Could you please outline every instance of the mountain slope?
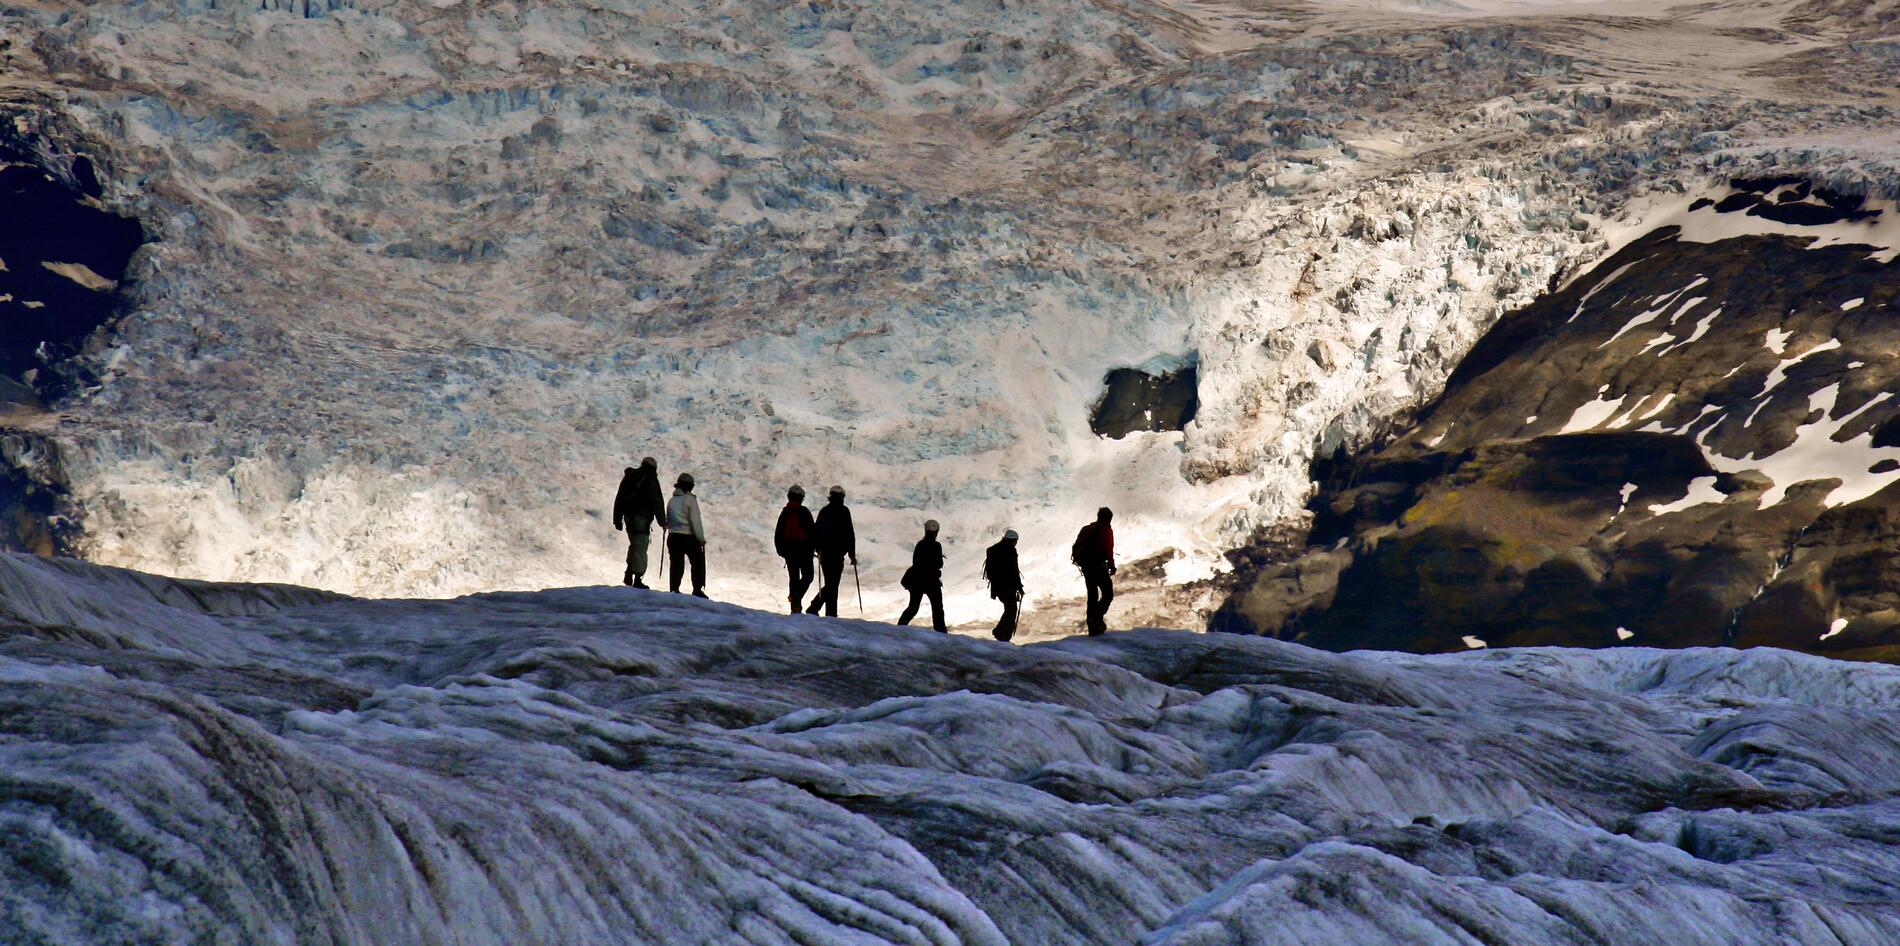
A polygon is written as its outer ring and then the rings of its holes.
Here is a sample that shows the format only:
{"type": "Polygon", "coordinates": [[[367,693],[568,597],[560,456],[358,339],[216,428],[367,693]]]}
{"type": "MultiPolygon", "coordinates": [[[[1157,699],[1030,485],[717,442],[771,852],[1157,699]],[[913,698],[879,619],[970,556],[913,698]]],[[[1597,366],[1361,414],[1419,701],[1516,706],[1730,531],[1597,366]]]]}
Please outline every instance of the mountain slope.
{"type": "Polygon", "coordinates": [[[1098,504],[1113,504],[1128,553],[1164,556],[1170,583],[1208,578],[1228,550],[1305,503],[1307,462],[1428,398],[1484,328],[1611,247],[1616,216],[1729,176],[1806,172],[1844,192],[1893,196],[1892,49],[1869,21],[1790,4],[1706,5],[1628,16],[1622,7],[1061,2],[1021,5],[625,1],[486,4],[381,0],[178,3],[13,4],[0,18],[10,42],[0,89],[0,140],[9,154],[140,223],[148,240],[115,290],[119,314],[72,359],[53,351],[36,375],[50,404],[10,411],[29,533],[95,560],[209,578],[288,580],[353,592],[443,594],[613,576],[621,555],[604,513],[620,468],[645,453],[705,484],[717,594],[766,605],[779,597],[766,533],[784,486],[846,484],[860,503],[871,606],[886,607],[920,520],[945,520],[955,610],[975,606],[977,549],[1008,525],[1022,531],[1032,596],[1069,592],[1066,540],[1098,504]],[[1114,368],[1168,373],[1193,364],[1199,407],[1186,429],[1098,439],[1088,418],[1114,368]]]}
{"type": "Polygon", "coordinates": [[[1260,630],[1330,648],[1384,646],[1430,650],[1509,644],[1760,645],[1891,658],[1899,619],[1892,522],[1900,493],[1900,409],[1891,396],[1899,378],[1900,237],[1892,205],[1834,192],[1800,177],[1737,181],[1736,187],[1688,202],[1672,224],[1631,243],[1561,291],[1503,320],[1480,340],[1412,430],[1380,449],[1326,463],[1311,551],[1259,574],[1216,620],[1223,628],[1260,630]]]}

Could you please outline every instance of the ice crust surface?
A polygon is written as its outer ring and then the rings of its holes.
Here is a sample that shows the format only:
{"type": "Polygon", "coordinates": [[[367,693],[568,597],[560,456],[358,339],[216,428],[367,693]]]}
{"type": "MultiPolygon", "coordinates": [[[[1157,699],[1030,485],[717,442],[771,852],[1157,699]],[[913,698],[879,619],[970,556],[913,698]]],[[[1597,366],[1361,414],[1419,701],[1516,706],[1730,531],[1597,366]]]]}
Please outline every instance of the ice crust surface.
{"type": "Polygon", "coordinates": [[[1886,944],[1900,938],[1900,805],[1900,669],[1761,650],[1476,651],[1461,655],[1329,654],[1271,640],[1147,630],[1023,647],[856,622],[774,616],[670,595],[594,587],[440,600],[359,600],[283,586],[206,585],[75,563],[4,556],[0,572],[0,918],[16,943],[355,943],[1456,944],[1886,944]]]}
{"type": "Polygon", "coordinates": [[[355,593],[432,595],[577,584],[614,576],[622,550],[604,518],[620,468],[649,453],[703,483],[716,595],[765,606],[780,597],[767,533],[784,487],[847,484],[859,506],[870,606],[894,611],[895,583],[922,519],[944,519],[953,613],[970,613],[981,548],[1009,525],[1021,532],[1031,596],[1075,593],[1066,544],[1098,504],[1117,507],[1119,545],[1131,558],[1176,549],[1170,580],[1205,578],[1259,527],[1302,512],[1313,452],[1361,444],[1437,391],[1461,355],[1499,314],[1527,303],[1708,183],[1736,175],[1796,173],[1871,197],[1894,198],[1893,44],[1879,39],[1885,9],[1789,2],[1672,9],[1649,4],[1159,3],[665,2],[436,3],[395,0],[229,2],[19,4],[4,13],[13,43],[0,120],[53,165],[89,154],[112,209],[136,215],[157,239],[133,261],[125,317],[74,362],[74,394],[24,423],[35,438],[6,448],[8,461],[66,491],[77,553],[98,561],[213,579],[284,580],[355,593]],[[1196,359],[1201,410],[1186,432],[1093,438],[1086,417],[1109,368],[1196,359]]]}

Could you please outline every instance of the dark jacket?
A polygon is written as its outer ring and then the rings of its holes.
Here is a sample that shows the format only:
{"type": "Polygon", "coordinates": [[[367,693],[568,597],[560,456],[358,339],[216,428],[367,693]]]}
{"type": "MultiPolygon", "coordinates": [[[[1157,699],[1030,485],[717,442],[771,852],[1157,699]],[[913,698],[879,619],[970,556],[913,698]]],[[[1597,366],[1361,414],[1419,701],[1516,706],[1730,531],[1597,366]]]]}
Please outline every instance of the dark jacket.
{"type": "Polygon", "coordinates": [[[1017,548],[1005,539],[990,546],[986,552],[984,568],[984,576],[989,583],[992,597],[1001,600],[1016,596],[1023,589],[1019,568],[1017,548]]]}
{"type": "Polygon", "coordinates": [[[657,478],[657,472],[646,468],[628,468],[619,486],[613,509],[613,522],[616,529],[622,528],[623,521],[627,528],[636,531],[649,528],[652,520],[665,516],[666,503],[657,478]]]}
{"type": "Polygon", "coordinates": [[[850,555],[855,556],[855,536],[850,511],[841,500],[832,500],[818,512],[816,519],[816,547],[821,556],[836,559],[850,555]]]}
{"type": "Polygon", "coordinates": [[[803,504],[793,504],[788,502],[781,512],[774,534],[775,549],[780,558],[809,560],[814,552],[818,528],[811,513],[803,504]]]}
{"type": "Polygon", "coordinates": [[[904,575],[901,583],[906,589],[919,590],[940,588],[942,583],[943,551],[939,540],[927,536],[916,544],[913,553],[913,563],[904,575]]]}
{"type": "Polygon", "coordinates": [[[1084,526],[1079,532],[1072,551],[1072,562],[1085,571],[1108,571],[1114,568],[1113,548],[1114,544],[1112,527],[1097,521],[1084,526]]]}

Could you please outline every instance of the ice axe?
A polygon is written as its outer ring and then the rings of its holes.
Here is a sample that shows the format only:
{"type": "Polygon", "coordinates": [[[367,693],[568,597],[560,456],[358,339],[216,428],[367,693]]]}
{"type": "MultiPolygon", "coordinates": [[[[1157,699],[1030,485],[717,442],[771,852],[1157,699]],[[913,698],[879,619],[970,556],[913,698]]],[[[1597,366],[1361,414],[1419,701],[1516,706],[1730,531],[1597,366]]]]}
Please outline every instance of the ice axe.
{"type": "Polygon", "coordinates": [[[854,580],[854,586],[856,587],[858,599],[860,604],[860,614],[863,615],[864,611],[862,597],[861,582],[859,578],[858,563],[854,557],[852,561],[854,580]]]}

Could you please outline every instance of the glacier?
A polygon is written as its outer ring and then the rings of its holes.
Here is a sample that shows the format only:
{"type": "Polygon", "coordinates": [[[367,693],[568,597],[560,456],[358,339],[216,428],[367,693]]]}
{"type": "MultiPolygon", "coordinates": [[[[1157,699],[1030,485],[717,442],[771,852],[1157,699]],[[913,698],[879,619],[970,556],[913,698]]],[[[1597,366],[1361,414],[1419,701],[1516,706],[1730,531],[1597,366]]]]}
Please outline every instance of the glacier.
{"type": "Polygon", "coordinates": [[[1303,513],[1311,457],[1378,438],[1434,393],[1484,328],[1646,229],[1681,198],[1734,175],[1797,174],[1874,199],[1899,197],[1890,5],[1790,0],[1742,5],[1343,2],[935,4],[856,0],[457,2],[450,0],[20,3],[1,10],[0,151],[99,192],[96,205],[138,219],[151,237],[117,289],[123,313],[71,357],[41,366],[66,392],[41,407],[9,409],[0,456],[58,504],[47,530],[89,560],[210,580],[286,581],[356,594],[437,595],[582,584],[615,574],[622,554],[605,515],[620,468],[647,453],[704,484],[715,596],[761,606],[780,598],[766,533],[785,485],[850,487],[864,528],[867,604],[894,614],[907,543],[925,517],[945,520],[953,619],[977,611],[977,551],[1007,526],[1023,532],[1032,621],[1077,588],[1061,550],[1097,505],[1113,505],[1127,557],[1156,560],[1150,619],[1191,625],[1216,605],[1225,552],[1303,513]],[[1111,369],[1194,361],[1201,410],[1185,431],[1093,437],[1087,415],[1111,369]]]}
{"type": "Polygon", "coordinates": [[[1888,944],[1900,939],[1899,669],[1769,650],[1529,649],[1432,656],[1324,652],[1270,639],[1146,629],[1021,645],[853,621],[771,615],[675,595],[594,586],[440,599],[360,599],[305,588],[171,579],[68,560],[5,554],[0,567],[0,939],[10,944],[237,943],[1274,944],[1888,944]]]}

